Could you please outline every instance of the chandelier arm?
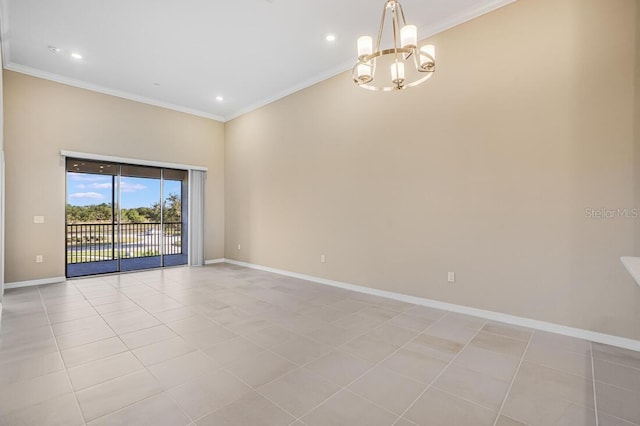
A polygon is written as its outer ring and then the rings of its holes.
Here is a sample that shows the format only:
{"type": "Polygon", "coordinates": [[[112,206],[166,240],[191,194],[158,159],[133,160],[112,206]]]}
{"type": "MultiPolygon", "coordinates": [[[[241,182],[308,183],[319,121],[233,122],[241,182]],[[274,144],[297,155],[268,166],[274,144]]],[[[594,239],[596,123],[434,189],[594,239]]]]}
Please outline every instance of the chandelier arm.
{"type": "MultiPolygon", "coordinates": [[[[419,55],[419,53],[415,53],[417,54],[413,55],[413,61],[415,67],[420,73],[419,55]]],[[[405,60],[408,60],[412,55],[413,54],[410,54],[405,57],[405,60]]],[[[417,48],[416,49],[417,51],[417,48]]]]}
{"type": "Polygon", "coordinates": [[[384,30],[384,27],[386,19],[386,14],[387,4],[395,0],[387,0],[383,8],[383,12],[382,12],[380,25],[376,44],[375,51],[379,51],[380,49],[382,39],[384,30]]]}
{"type": "MultiPolygon", "coordinates": [[[[398,36],[397,32],[398,30],[398,15],[397,15],[395,7],[392,10],[392,18],[393,38],[393,45],[394,49],[398,48],[397,40],[398,36]]],[[[397,52],[396,54],[396,61],[397,59],[397,52]]]]}
{"type": "Polygon", "coordinates": [[[407,24],[406,19],[402,5],[398,2],[397,5],[400,11],[400,13],[403,23],[403,25],[405,25],[407,24]]]}

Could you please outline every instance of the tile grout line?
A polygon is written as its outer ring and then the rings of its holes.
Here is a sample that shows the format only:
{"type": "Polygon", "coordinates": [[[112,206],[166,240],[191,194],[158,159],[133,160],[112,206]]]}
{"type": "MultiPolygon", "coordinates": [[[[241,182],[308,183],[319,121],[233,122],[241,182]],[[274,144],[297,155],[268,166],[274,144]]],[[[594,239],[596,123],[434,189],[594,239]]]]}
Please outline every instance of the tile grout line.
{"type": "MultiPolygon", "coordinates": [[[[529,360],[527,362],[536,366],[540,367],[559,373],[579,378],[583,380],[588,381],[588,377],[580,375],[580,374],[555,367],[551,367],[547,365],[529,360]]],[[[557,397],[561,400],[573,404],[578,405],[584,408],[589,408],[589,407],[578,404],[564,397],[557,397]]],[[[564,351],[569,352],[575,354],[580,354],[580,352],[563,349],[564,351]]],[[[629,390],[612,384],[606,384],[620,389],[629,390]]],[[[539,333],[539,330],[534,330],[534,333],[539,333]]],[[[590,344],[594,342],[586,340],[590,344]]],[[[525,352],[522,356],[526,355],[526,350],[525,352]]],[[[592,369],[592,378],[594,375],[592,369]]],[[[517,421],[524,423],[523,421],[519,420],[517,421]]],[[[628,422],[628,420],[620,419],[628,422]]],[[[507,397],[505,395],[505,402],[507,397]]],[[[533,333],[531,337],[533,339],[533,333]]],[[[518,366],[518,372],[520,367],[518,366]]],[[[595,390],[594,392],[594,398],[595,396],[595,390]]],[[[529,346],[527,344],[527,349],[529,346]]],[[[510,393],[511,388],[509,388],[510,393]]]]}
{"type": "MultiPolygon", "coordinates": [[[[98,420],[106,418],[114,414],[121,412],[134,405],[148,400],[159,395],[158,393],[151,395],[144,398],[140,400],[122,407],[118,409],[99,416],[91,420],[90,423],[94,422],[98,420]]],[[[123,377],[131,375],[135,373],[136,372],[132,373],[130,373],[119,377],[123,377]]],[[[188,417],[186,418],[190,421],[192,420],[188,417]]],[[[102,382],[105,383],[107,382],[102,382]]]]}
{"type": "MultiPolygon", "coordinates": [[[[375,406],[394,415],[398,416],[394,424],[403,417],[402,416],[386,408],[364,396],[346,388],[362,378],[366,375],[380,366],[388,359],[397,353],[407,345],[415,340],[427,330],[441,321],[451,313],[447,311],[442,317],[436,320],[421,330],[410,329],[389,323],[392,319],[407,313],[403,311],[379,325],[345,342],[338,347],[333,348],[356,358],[367,362],[371,362],[355,354],[352,354],[340,348],[340,347],[349,343],[385,325],[390,325],[405,330],[417,333],[413,338],[403,344],[398,348],[358,376],[346,385],[339,391],[316,406],[309,411],[305,413],[305,417],[336,394],[343,390],[353,394],[361,398],[375,406]]],[[[414,379],[414,378],[394,370],[389,370],[398,376],[422,385],[429,386],[425,383],[414,379]]],[[[416,423],[407,419],[402,419],[412,424],[417,425],[416,423]]],[[[307,363],[304,366],[311,364],[315,360],[307,363]]],[[[326,379],[331,383],[338,384],[326,379]]],[[[312,373],[317,374],[311,370],[312,373]]],[[[385,308],[391,310],[393,309],[385,308]]]]}
{"type": "MultiPolygon", "coordinates": [[[[266,396],[257,389],[250,385],[227,369],[227,366],[221,367],[230,374],[249,386],[253,390],[260,395],[295,418],[294,423],[297,421],[302,421],[301,419],[315,409],[329,400],[342,391],[346,390],[351,393],[354,393],[345,388],[356,381],[390,357],[403,347],[410,342],[407,342],[401,346],[378,363],[365,371],[351,382],[344,386],[341,385],[323,377],[312,371],[310,372],[320,377],[324,380],[337,386],[340,388],[339,390],[309,410],[305,412],[302,416],[298,417],[289,412],[266,396]]],[[[307,371],[306,366],[315,361],[338,349],[338,347],[331,347],[331,350],[312,360],[304,364],[299,365],[289,360],[289,359],[254,341],[247,335],[236,333],[240,336],[244,338],[271,353],[296,365],[296,368],[282,375],[277,377],[270,381],[260,385],[260,386],[264,386],[276,381],[289,374],[293,373],[294,371],[303,369],[307,371]]],[[[355,336],[342,344],[341,346],[361,337],[385,325],[388,321],[403,313],[395,310],[384,308],[397,314],[394,316],[372,328],[364,331],[360,334],[355,336]]],[[[356,395],[370,402],[377,407],[393,415],[397,414],[359,395],[356,395]]],[[[379,307],[378,305],[365,302],[368,306],[364,306],[351,313],[351,314],[359,312],[368,307],[379,307]]],[[[289,332],[309,339],[318,343],[322,343],[311,338],[292,331],[287,329],[289,332]]],[[[426,327],[423,332],[430,327],[446,317],[448,313],[438,320],[426,327]]],[[[230,331],[235,332],[224,325],[216,322],[216,323],[230,331]]],[[[370,362],[369,361],[354,355],[348,354],[364,361],[370,362]]],[[[206,416],[225,407],[221,407],[205,415],[206,416]]],[[[215,322],[215,318],[207,317],[208,318],[215,322]]],[[[275,322],[273,325],[276,325],[286,329],[275,322]]],[[[422,333],[422,332],[418,332],[416,337],[422,333]]],[[[333,324],[328,322],[325,324],[333,324]]],[[[262,299],[255,299],[260,301],[262,299]]],[[[413,341],[415,337],[414,338],[409,341],[413,341]]]]}
{"type": "MultiPolygon", "coordinates": [[[[200,313],[206,318],[212,321],[219,326],[243,338],[267,352],[295,365],[296,368],[260,385],[259,387],[267,385],[280,379],[285,376],[303,368],[307,364],[300,365],[277,353],[265,346],[251,339],[248,334],[239,333],[233,330],[226,325],[218,322],[213,317],[200,313]]],[[[300,417],[296,416],[262,393],[255,387],[245,381],[227,368],[233,363],[226,365],[220,365],[220,369],[223,370],[247,386],[253,391],[273,404],[280,409],[294,418],[293,423],[297,421],[302,422],[300,417]]],[[[236,400],[209,412],[195,420],[195,422],[224,408],[236,402],[236,400]]],[[[294,332],[276,323],[266,320],[271,326],[278,326],[294,334],[304,338],[307,337],[295,332],[294,332]]],[[[335,349],[333,346],[331,350],[315,359],[319,359],[335,349]]],[[[204,355],[216,362],[213,358],[203,351],[204,355]]],[[[259,301],[263,301],[250,296],[246,296],[259,301]]],[[[253,318],[257,318],[263,320],[256,315],[252,315],[253,318]]],[[[336,394],[343,390],[342,387],[336,394]]],[[[315,342],[316,341],[310,338],[309,339],[315,342]]],[[[360,308],[364,309],[365,307],[360,308]]]]}
{"type": "MultiPolygon", "coordinates": [[[[353,394],[392,415],[397,416],[397,414],[363,396],[348,390],[347,387],[351,385],[376,368],[408,344],[413,341],[430,328],[437,324],[449,315],[456,313],[433,308],[444,313],[439,319],[435,320],[430,324],[420,331],[414,329],[405,329],[411,332],[416,332],[416,336],[409,340],[378,362],[373,364],[370,368],[366,370],[360,375],[344,386],[334,382],[321,376],[322,379],[334,384],[341,388],[341,389],[330,396],[298,418],[264,395],[256,388],[249,385],[253,390],[291,415],[299,421],[304,417],[342,391],[346,391],[353,394]]],[[[345,351],[339,347],[349,344],[348,343],[366,335],[375,330],[389,324],[389,321],[398,316],[406,313],[406,311],[398,311],[391,308],[384,307],[379,304],[367,302],[362,302],[366,305],[349,314],[354,314],[371,307],[376,307],[390,311],[395,313],[395,315],[370,329],[365,330],[360,334],[355,336],[347,341],[318,357],[304,364],[300,365],[293,362],[298,367],[293,370],[275,378],[268,382],[259,386],[263,386],[276,381],[287,375],[292,373],[297,370],[304,369],[308,371],[305,367],[321,358],[331,352],[338,350],[363,361],[370,362],[370,361],[345,351]]],[[[230,331],[233,332],[277,356],[291,362],[289,359],[266,347],[252,340],[248,334],[240,334],[222,324],[218,323],[215,319],[203,313],[204,316],[230,331]]],[[[316,342],[321,343],[311,338],[290,330],[276,323],[266,320],[268,322],[281,327],[292,333],[309,339],[316,342]]],[[[481,331],[488,322],[486,319],[480,328],[467,344],[481,331]]],[[[228,372],[243,382],[246,383],[230,371],[224,366],[223,368],[228,372]]],[[[400,373],[395,373],[402,377],[413,380],[412,378],[400,373]]],[[[340,328],[344,328],[329,322],[325,322],[326,324],[333,325],[340,328]]],[[[252,296],[246,296],[262,302],[262,299],[258,299],[252,296]]],[[[396,419],[396,423],[403,416],[401,415],[396,419]]],[[[305,314],[299,314],[307,318],[313,318],[303,315],[305,314]]],[[[207,415],[219,410],[217,409],[207,414],[207,415]]],[[[258,315],[251,315],[260,319],[258,315]]],[[[478,404],[472,401],[468,401],[476,405],[478,404]]],[[[310,372],[316,375],[318,374],[312,371],[310,372]]],[[[403,329],[405,328],[398,326],[394,326],[403,329]]],[[[443,371],[449,366],[447,364],[443,371]]],[[[421,305],[414,305],[415,308],[421,305]]],[[[326,307],[331,304],[323,306],[326,307]]],[[[417,382],[422,384],[423,382],[417,382]]]]}
{"type": "MultiPolygon", "coordinates": [[[[229,370],[228,370],[226,366],[220,364],[206,353],[202,348],[197,347],[196,351],[192,352],[200,351],[206,358],[213,360],[218,365],[220,371],[224,371],[244,384],[251,389],[251,390],[267,400],[294,418],[293,423],[299,420],[297,417],[261,393],[255,388],[229,370]]],[[[203,312],[196,309],[192,309],[196,314],[201,316],[208,320],[212,321],[216,325],[238,336],[244,337],[244,338],[276,356],[277,356],[291,363],[291,361],[279,354],[278,354],[263,346],[258,344],[247,337],[234,331],[226,326],[216,321],[210,316],[203,312]]],[[[202,416],[195,419],[186,413],[188,419],[194,424],[199,420],[232,404],[238,401],[236,398],[235,400],[216,409],[206,413],[202,416]]],[[[140,306],[134,301],[133,302],[152,316],[162,324],[167,327],[179,337],[184,340],[183,336],[176,332],[163,321],[158,318],[152,313],[140,306]]],[[[186,307],[190,308],[190,305],[185,305],[180,301],[175,299],[170,296],[167,296],[186,307]]],[[[182,409],[181,405],[172,398],[167,391],[167,394],[171,400],[175,403],[182,409]]],[[[274,381],[290,373],[289,372],[277,377],[274,381]]],[[[253,317],[257,317],[244,310],[242,310],[253,317]]],[[[294,368],[291,372],[292,372],[300,368],[294,368]]],[[[192,318],[194,316],[191,316],[184,319],[192,318]]],[[[178,356],[170,359],[174,359],[183,355],[178,356]]],[[[166,295],[163,291],[159,293],[166,295]]],[[[184,383],[194,380],[192,379],[184,383]]],[[[153,373],[150,372],[154,378],[153,373]]],[[[158,312],[164,312],[163,310],[158,312]]],[[[256,300],[261,300],[253,298],[256,300]]],[[[297,366],[294,362],[293,364],[297,366]]],[[[269,382],[264,384],[271,383],[269,382]]],[[[225,342],[223,341],[219,343],[225,342]]]]}
{"type": "MultiPolygon", "coordinates": [[[[613,365],[627,369],[628,369],[640,372],[640,368],[626,364],[620,364],[622,363],[612,361],[608,359],[598,359],[600,361],[599,362],[613,365]]],[[[616,386],[615,384],[611,384],[609,385],[616,386]]],[[[594,342],[590,341],[588,342],[592,343],[594,342]]],[[[595,357],[594,360],[597,359],[595,357]]]]}
{"type": "MultiPolygon", "coordinates": [[[[151,395],[143,400],[137,401],[124,407],[114,412],[107,414],[109,415],[145,400],[156,396],[160,394],[163,394],[179,408],[180,412],[192,423],[196,422],[173,397],[168,391],[164,389],[155,376],[148,367],[135,353],[133,349],[130,349],[128,345],[122,341],[119,334],[112,329],[116,335],[118,337],[131,353],[140,363],[147,372],[160,384],[161,392],[151,395]]],[[[157,320],[163,325],[166,326],[164,322],[160,321],[157,317],[138,304],[135,300],[128,295],[121,292],[120,288],[110,286],[129,299],[134,304],[157,320]]],[[[159,291],[152,287],[141,281],[142,285],[153,289],[164,295],[164,293],[159,291]]],[[[104,322],[111,328],[110,324],[103,318],[104,322]]],[[[177,301],[168,295],[170,299],[182,304],[181,302],[177,301]]],[[[155,327],[154,325],[140,330],[143,330],[155,327]]],[[[176,333],[171,328],[167,327],[173,332],[176,333]]],[[[195,352],[200,350],[198,347],[197,350],[191,352],[195,352]]],[[[182,336],[175,334],[182,339],[182,336]]],[[[177,357],[168,359],[171,360],[177,358],[177,357]]],[[[139,330],[135,330],[131,332],[141,331],[139,330]]]]}
{"type": "MultiPolygon", "coordinates": [[[[192,424],[194,421],[184,410],[181,405],[176,402],[167,391],[166,393],[164,389],[161,385],[160,387],[162,391],[155,393],[144,398],[126,405],[118,409],[105,414],[101,416],[97,417],[90,421],[95,421],[102,418],[105,418],[116,413],[118,413],[141,402],[148,400],[157,396],[163,394],[177,406],[180,411],[192,424]]],[[[123,353],[130,352],[137,361],[141,364],[143,368],[134,372],[122,375],[106,381],[93,385],[86,389],[106,383],[135,373],[142,370],[145,370],[157,381],[156,377],[153,374],[148,368],[138,357],[128,345],[121,340],[120,334],[115,331],[108,322],[104,318],[101,313],[96,310],[97,313],[107,325],[111,330],[114,334],[122,343],[127,349],[127,351],[119,353],[123,353]]],[[[117,287],[115,287],[105,280],[104,283],[116,291],[130,301],[139,308],[153,316],[153,315],[141,306],[134,300],[128,295],[124,293],[117,287]]],[[[80,293],[86,298],[84,294],[77,285],[73,284],[80,293]]],[[[137,330],[131,332],[145,330],[156,326],[152,326],[137,330]]],[[[142,285],[152,288],[145,283],[140,281],[142,285]]],[[[110,357],[110,356],[99,359],[102,360],[110,357]]],[[[91,302],[87,299],[92,306],[91,302]]],[[[123,312],[121,311],[114,311],[117,312],[123,312]]]]}
{"type": "Polygon", "coordinates": [[[427,386],[414,400],[404,411],[392,426],[394,426],[400,418],[404,418],[406,414],[416,403],[448,369],[455,361],[466,348],[467,348],[488,322],[488,320],[485,320],[481,327],[477,331],[460,350],[459,352],[455,354],[452,358],[446,365],[427,386]]]}
{"type": "Polygon", "coordinates": [[[595,422],[596,426],[600,425],[599,424],[599,419],[597,403],[596,390],[596,383],[595,368],[593,354],[593,345],[591,341],[589,342],[590,354],[591,366],[592,378],[592,382],[594,402],[594,406],[595,422]]]}
{"type": "MultiPolygon", "coordinates": [[[[441,388],[435,384],[431,384],[432,388],[437,390],[442,393],[444,393],[456,398],[457,399],[464,401],[468,403],[492,412],[495,410],[487,406],[475,401],[468,399],[465,397],[458,395],[451,391],[441,388]]],[[[463,368],[465,367],[460,367],[463,368]]]]}
{"type": "MultiPolygon", "coordinates": [[[[99,383],[86,389],[106,383],[119,378],[134,374],[139,371],[144,370],[156,381],[158,380],[148,368],[129,347],[126,343],[123,342],[120,336],[104,318],[101,313],[97,312],[97,313],[113,333],[116,338],[128,349],[122,353],[130,352],[134,357],[143,367],[142,369],[99,383]]],[[[193,422],[193,420],[183,409],[170,395],[169,393],[164,391],[162,385],[158,382],[160,385],[161,391],[148,396],[142,399],[133,402],[122,407],[91,420],[92,421],[108,416],[121,411],[134,405],[163,393],[173,402],[186,417],[189,421],[193,422]]],[[[120,289],[113,286],[109,283],[105,281],[105,284],[112,288],[125,297],[145,312],[149,313],[129,296],[121,292],[120,289]]],[[[83,296],[88,301],[80,289],[74,284],[72,284],[83,296]]],[[[104,357],[99,360],[102,360],[109,357],[104,357]]],[[[151,288],[144,283],[141,284],[151,288]]],[[[144,329],[152,328],[150,326],[144,329]]],[[[84,419],[84,413],[82,413],[83,417],[84,419]]],[[[76,393],[74,389],[74,394],[76,393]]]]}
{"type": "MultiPolygon", "coordinates": [[[[589,380],[587,376],[584,376],[576,372],[568,371],[567,369],[563,369],[556,366],[551,366],[538,362],[527,360],[527,362],[536,366],[544,368],[559,373],[583,379],[587,381],[589,380]]],[[[588,361],[588,356],[583,357],[588,361]]],[[[611,385],[614,386],[616,385],[611,385]]]]}
{"type": "MultiPolygon", "coordinates": [[[[289,415],[294,419],[292,423],[294,423],[299,420],[297,417],[271,399],[261,393],[254,387],[228,369],[227,366],[220,364],[202,349],[198,347],[197,351],[201,352],[207,358],[213,361],[219,366],[218,371],[223,371],[230,375],[242,383],[250,389],[250,392],[245,393],[241,397],[210,411],[199,417],[194,419],[187,415],[187,416],[195,425],[199,419],[200,420],[205,417],[219,411],[236,402],[241,398],[252,391],[264,398],[289,415]]],[[[292,362],[284,357],[248,339],[246,339],[263,349],[263,352],[270,352],[274,355],[288,362],[292,362]]],[[[266,385],[280,378],[302,368],[296,364],[292,363],[297,366],[292,370],[260,386],[266,385]]],[[[216,322],[217,325],[229,331],[233,332],[234,331],[221,324],[216,322]]],[[[214,321],[209,316],[203,315],[208,319],[214,321]]],[[[196,378],[184,382],[188,383],[196,378]]],[[[240,338],[245,336],[237,334],[240,338]]],[[[176,402],[179,407],[181,405],[176,402]]],[[[223,341],[219,343],[225,343],[223,341]]],[[[177,387],[182,385],[177,385],[177,387]]]]}
{"type": "MultiPolygon", "coordinates": [[[[389,358],[394,355],[408,344],[413,341],[427,330],[444,319],[450,312],[446,312],[442,317],[430,324],[421,331],[417,332],[416,336],[409,340],[378,362],[373,364],[370,368],[365,371],[350,382],[343,386],[341,390],[333,394],[303,414],[299,420],[301,419],[331,399],[336,395],[342,391],[347,391],[371,403],[375,406],[389,413],[398,416],[394,424],[403,416],[395,413],[366,398],[347,389],[347,387],[358,381],[364,376],[379,366],[389,358]]],[[[387,324],[392,319],[404,313],[405,312],[400,312],[400,313],[373,328],[366,331],[361,334],[354,337],[341,345],[342,346],[367,334],[387,324]]],[[[333,350],[339,350],[355,358],[368,362],[370,361],[335,347],[333,350]]],[[[303,367],[310,364],[318,359],[322,359],[320,357],[315,360],[306,363],[303,367]]],[[[325,379],[331,383],[342,386],[332,381],[327,379],[325,379]]],[[[399,375],[406,378],[404,374],[396,373],[399,375]]]]}
{"type": "MultiPolygon", "coordinates": [[[[83,363],[76,366],[74,368],[81,365],[85,365],[103,360],[123,353],[130,352],[140,362],[144,369],[147,367],[142,363],[122,340],[119,335],[105,319],[101,313],[96,310],[97,315],[102,319],[106,325],[114,334],[114,336],[98,340],[99,341],[110,339],[116,337],[127,349],[127,351],[120,352],[116,354],[111,355],[95,360],[83,363]]],[[[80,390],[79,391],[73,390],[77,397],[77,392],[92,388],[109,382],[114,380],[134,374],[139,370],[132,372],[101,382],[80,390]]],[[[141,401],[141,400],[127,405],[118,409],[92,419],[91,422],[98,420],[125,409],[141,401]]],[[[71,283],[82,296],[95,309],[93,305],[85,295],[78,287],[75,283],[71,283]]],[[[105,281],[104,283],[111,288],[114,288],[119,294],[123,294],[118,290],[105,281]]],[[[145,400],[158,394],[154,394],[146,398],[142,399],[145,400]]],[[[124,296],[131,300],[126,294],[124,296]]],[[[81,412],[84,419],[84,412],[81,412]]],[[[93,341],[86,344],[94,343],[93,341]]],[[[84,346],[83,344],[76,347],[84,346]]]]}
{"type": "Polygon", "coordinates": [[[73,395],[78,411],[80,414],[82,419],[82,423],[86,426],[86,421],[82,410],[76,393],[72,383],[70,377],[66,363],[65,363],[55,334],[53,328],[52,324],[50,320],[49,315],[40,290],[40,286],[37,287],[39,297],[52,335],[54,341],[66,376],[71,392],[73,395]]]}
{"type": "Polygon", "coordinates": [[[493,424],[493,426],[496,426],[499,419],[501,415],[505,405],[519,372],[531,343],[531,342],[536,331],[534,330],[529,337],[527,344],[512,378],[506,393],[500,406],[493,424]]]}
{"type": "MultiPolygon", "coordinates": [[[[444,319],[449,313],[447,312],[442,317],[430,324],[421,331],[417,332],[416,336],[409,340],[378,362],[373,364],[372,366],[354,379],[342,387],[341,391],[347,391],[371,403],[375,406],[394,415],[398,416],[394,424],[402,417],[402,414],[398,415],[370,400],[347,389],[347,387],[358,381],[367,374],[372,371],[398,352],[408,344],[413,341],[427,330],[444,319]]],[[[342,344],[342,346],[367,334],[372,331],[385,325],[390,320],[404,313],[403,311],[379,325],[357,336],[342,344]]],[[[305,413],[301,418],[309,414],[339,393],[339,391],[329,397],[305,413]]],[[[369,361],[345,351],[341,350],[349,355],[361,360],[369,362],[369,361]]],[[[403,377],[407,377],[405,375],[396,373],[403,377]]],[[[338,384],[333,382],[329,380],[331,383],[338,384]]],[[[339,350],[339,347],[334,348],[339,350]]],[[[307,365],[312,362],[305,364],[307,365]]]]}
{"type": "MultiPolygon", "coordinates": [[[[251,390],[239,398],[232,401],[214,410],[213,410],[194,420],[194,422],[223,409],[228,406],[230,406],[249,393],[254,392],[263,398],[270,402],[275,406],[280,409],[284,412],[289,415],[294,419],[292,423],[294,423],[300,419],[285,408],[281,406],[277,403],[261,393],[256,388],[239,377],[231,371],[226,368],[227,367],[222,367],[221,369],[248,387],[251,390]]],[[[293,370],[282,375],[275,379],[270,382],[263,384],[265,385],[282,377],[294,371],[298,370],[298,368],[293,370]]]]}

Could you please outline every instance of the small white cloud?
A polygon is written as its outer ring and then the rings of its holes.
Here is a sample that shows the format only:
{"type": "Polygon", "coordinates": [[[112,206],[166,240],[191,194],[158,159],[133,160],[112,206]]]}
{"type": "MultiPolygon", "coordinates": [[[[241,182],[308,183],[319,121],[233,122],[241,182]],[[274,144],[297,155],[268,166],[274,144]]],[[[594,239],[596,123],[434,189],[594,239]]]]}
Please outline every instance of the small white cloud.
{"type": "Polygon", "coordinates": [[[105,197],[101,194],[96,192],[82,192],[78,193],[73,193],[69,195],[69,198],[81,198],[98,199],[102,199],[105,197]]]}
{"type": "Polygon", "coordinates": [[[112,186],[111,182],[108,182],[104,183],[94,183],[90,185],[91,188],[96,189],[110,189],[112,186]]]}
{"type": "Polygon", "coordinates": [[[121,191],[123,192],[130,193],[146,189],[147,188],[145,185],[139,184],[131,184],[125,181],[122,181],[120,185],[121,191]]]}

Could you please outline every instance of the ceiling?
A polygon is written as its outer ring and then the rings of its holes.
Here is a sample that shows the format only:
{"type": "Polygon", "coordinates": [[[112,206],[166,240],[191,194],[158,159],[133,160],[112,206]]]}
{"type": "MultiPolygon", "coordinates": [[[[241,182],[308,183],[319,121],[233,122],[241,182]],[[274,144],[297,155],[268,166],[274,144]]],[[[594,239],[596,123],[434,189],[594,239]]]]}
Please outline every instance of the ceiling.
{"type": "MultiPolygon", "coordinates": [[[[229,0],[1,0],[3,61],[5,68],[93,90],[223,121],[230,119],[351,68],[356,56],[355,41],[361,35],[376,35],[384,0],[229,0]],[[327,34],[335,34],[333,43],[326,40],[327,34]],[[49,45],[61,49],[57,53],[50,51],[49,45]],[[72,52],[81,55],[81,60],[71,57],[72,52]]],[[[402,0],[408,22],[418,26],[421,39],[514,1],[510,0],[402,0]]]]}

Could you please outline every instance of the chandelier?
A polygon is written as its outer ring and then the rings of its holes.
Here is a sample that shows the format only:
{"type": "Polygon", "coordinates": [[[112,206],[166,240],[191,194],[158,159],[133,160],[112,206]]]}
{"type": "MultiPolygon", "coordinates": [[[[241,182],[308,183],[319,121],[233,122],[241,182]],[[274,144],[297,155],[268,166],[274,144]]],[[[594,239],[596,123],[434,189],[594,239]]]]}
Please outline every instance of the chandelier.
{"type": "Polygon", "coordinates": [[[373,38],[369,36],[363,36],[357,39],[358,59],[352,71],[353,80],[360,87],[371,90],[382,91],[400,90],[419,85],[432,76],[435,70],[435,47],[431,45],[418,46],[417,26],[413,25],[407,25],[403,9],[398,0],[386,0],[383,11],[377,40],[374,52],[373,38]],[[393,47],[380,50],[388,11],[391,16],[393,47]]]}

